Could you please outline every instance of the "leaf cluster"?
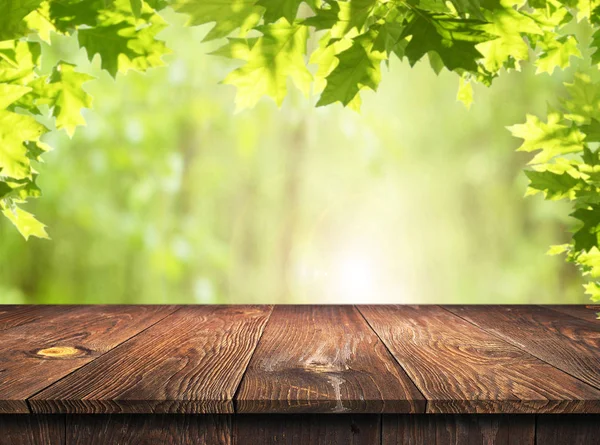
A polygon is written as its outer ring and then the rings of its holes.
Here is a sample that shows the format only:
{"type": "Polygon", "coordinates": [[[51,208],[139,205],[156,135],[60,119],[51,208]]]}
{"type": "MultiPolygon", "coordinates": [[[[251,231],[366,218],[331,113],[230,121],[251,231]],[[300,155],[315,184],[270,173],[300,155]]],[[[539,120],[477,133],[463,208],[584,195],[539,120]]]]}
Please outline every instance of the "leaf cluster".
{"type": "Polygon", "coordinates": [[[86,124],[80,110],[92,106],[92,99],[82,86],[94,77],[81,72],[72,64],[60,61],[44,73],[41,68],[42,49],[52,43],[51,34],[61,34],[76,39],[80,47],[85,49],[90,60],[99,55],[102,68],[114,77],[131,69],[143,70],[163,64],[161,58],[167,51],[166,45],[155,36],[167,25],[150,5],[165,7],[161,3],[123,0],[8,0],[0,3],[0,210],[17,228],[26,239],[32,236],[47,237],[44,225],[20,206],[29,199],[39,197],[41,192],[36,184],[37,174],[34,163],[43,161],[40,156],[51,148],[41,140],[43,135],[52,129],[64,130],[71,136],[77,126],[86,124]]]}

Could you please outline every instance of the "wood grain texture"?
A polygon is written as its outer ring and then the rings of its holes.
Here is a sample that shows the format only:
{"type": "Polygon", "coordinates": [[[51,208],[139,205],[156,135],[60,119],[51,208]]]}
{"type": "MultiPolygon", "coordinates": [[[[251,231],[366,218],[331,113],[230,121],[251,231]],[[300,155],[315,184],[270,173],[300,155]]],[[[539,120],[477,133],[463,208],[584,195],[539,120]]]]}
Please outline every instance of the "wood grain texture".
{"type": "Polygon", "coordinates": [[[277,306],[274,311],[258,347],[243,378],[236,401],[236,412],[424,412],[424,401],[422,396],[353,306],[277,306]]]}
{"type": "Polygon", "coordinates": [[[41,319],[43,312],[49,308],[56,309],[56,306],[52,306],[48,307],[42,306],[12,305],[0,305],[0,331],[36,321],[41,319]]]}
{"type": "Polygon", "coordinates": [[[67,415],[66,445],[212,445],[231,445],[231,418],[226,415],[168,415],[67,415]]]}
{"type": "Polygon", "coordinates": [[[600,319],[598,319],[598,315],[600,312],[600,306],[584,305],[543,305],[543,307],[565,314],[588,321],[600,325],[600,319]]]}
{"type": "Polygon", "coordinates": [[[30,399],[31,408],[36,412],[97,413],[233,413],[233,397],[270,314],[271,306],[188,306],[181,309],[153,327],[30,399]]]}
{"type": "Polygon", "coordinates": [[[536,445],[600,445],[600,416],[596,415],[562,415],[560,416],[537,416],[536,445]]]}
{"type": "Polygon", "coordinates": [[[60,415],[51,416],[24,414],[9,414],[7,415],[0,415],[0,445],[64,445],[65,441],[65,417],[60,415]]]}
{"type": "Polygon", "coordinates": [[[534,445],[535,437],[535,416],[531,415],[439,415],[427,414],[425,415],[384,415],[382,423],[382,445],[534,445]]]}
{"type": "MultiPolygon", "coordinates": [[[[590,322],[567,315],[558,316],[555,311],[537,306],[514,306],[448,306],[447,309],[489,332],[591,385],[600,389],[600,323],[590,322]]],[[[600,407],[600,398],[597,403],[600,407]]]]}
{"type": "Polygon", "coordinates": [[[369,414],[342,414],[312,415],[280,414],[258,415],[253,414],[243,415],[238,414],[233,417],[233,445],[241,445],[258,444],[265,445],[372,445],[381,443],[380,434],[380,416],[369,414]]]}
{"type": "Polygon", "coordinates": [[[176,307],[155,306],[64,306],[66,307],[40,308],[42,317],[34,322],[13,326],[0,332],[0,413],[28,413],[27,398],[101,355],[175,311],[176,307]]]}
{"type": "Polygon", "coordinates": [[[361,306],[360,310],[427,399],[427,413],[515,413],[600,412],[600,391],[549,365],[531,355],[437,306],[361,306]]]}

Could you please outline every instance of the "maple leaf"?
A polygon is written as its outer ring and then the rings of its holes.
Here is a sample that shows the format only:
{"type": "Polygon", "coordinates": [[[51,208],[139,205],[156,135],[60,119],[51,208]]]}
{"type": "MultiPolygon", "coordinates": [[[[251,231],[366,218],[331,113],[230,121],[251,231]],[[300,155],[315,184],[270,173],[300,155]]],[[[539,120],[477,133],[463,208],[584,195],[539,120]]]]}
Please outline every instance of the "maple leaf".
{"type": "Polygon", "coordinates": [[[361,89],[366,88],[376,90],[381,78],[380,64],[386,57],[385,52],[373,48],[373,36],[364,36],[354,39],[351,46],[335,56],[340,61],[326,78],[326,85],[316,106],[324,106],[339,101],[345,106],[353,101],[361,89]]]}
{"type": "Polygon", "coordinates": [[[56,129],[65,129],[70,136],[74,135],[75,128],[80,125],[85,125],[85,121],[81,115],[81,109],[86,108],[91,108],[92,102],[92,97],[82,89],[82,85],[95,78],[87,74],[76,72],[72,64],[61,62],[53,69],[52,74],[47,78],[40,78],[30,85],[34,88],[34,100],[36,105],[47,105],[53,108],[53,115],[56,119],[56,129]]]}
{"type": "Polygon", "coordinates": [[[31,176],[30,161],[27,155],[27,148],[24,141],[34,141],[39,140],[40,136],[48,130],[45,127],[36,121],[33,117],[20,114],[5,110],[0,110],[0,175],[18,179],[26,178],[31,176]]]}
{"type": "Polygon", "coordinates": [[[0,41],[7,40],[11,40],[22,36],[27,33],[27,28],[25,23],[23,20],[26,16],[39,7],[43,0],[2,0],[0,3],[0,41]]]}
{"type": "Polygon", "coordinates": [[[24,238],[28,240],[30,236],[36,236],[34,237],[49,239],[48,235],[45,229],[46,226],[37,220],[31,213],[27,212],[16,206],[8,207],[4,204],[0,204],[0,208],[2,212],[15,226],[24,238]]]}
{"type": "Polygon", "coordinates": [[[237,110],[254,106],[263,95],[271,96],[279,106],[287,94],[287,78],[291,78],[300,90],[307,94],[312,80],[312,76],[306,66],[305,60],[308,31],[307,26],[296,24],[292,25],[283,20],[274,24],[261,26],[257,29],[263,34],[256,41],[246,56],[248,61],[242,66],[232,72],[224,79],[223,83],[236,86],[238,90],[236,98],[237,110]]]}
{"type": "Polygon", "coordinates": [[[164,65],[162,57],[169,52],[164,43],[156,38],[157,34],[166,27],[166,22],[157,14],[145,5],[139,19],[144,26],[138,26],[138,20],[128,11],[129,7],[125,0],[117,0],[114,9],[100,10],[98,17],[98,24],[93,27],[78,30],[78,38],[80,45],[86,49],[89,59],[92,60],[97,53],[101,58],[101,66],[114,77],[118,72],[125,73],[131,69],[144,71],[150,68],[164,65]]]}
{"type": "Polygon", "coordinates": [[[265,9],[264,17],[263,17],[266,24],[272,23],[277,21],[281,18],[285,18],[291,25],[293,23],[298,11],[298,9],[303,0],[258,0],[256,5],[261,6],[265,9]]]}
{"type": "Polygon", "coordinates": [[[413,14],[402,34],[403,38],[411,36],[411,38],[404,51],[404,53],[412,66],[426,54],[432,51],[438,54],[448,70],[456,70],[477,71],[477,61],[482,58],[482,54],[475,48],[477,44],[493,39],[495,37],[482,30],[480,22],[466,19],[458,19],[451,16],[440,14],[432,14],[426,11],[413,14]]]}
{"type": "Polygon", "coordinates": [[[256,5],[256,0],[175,0],[173,6],[176,11],[187,14],[189,18],[188,24],[195,26],[215,22],[214,26],[206,36],[205,39],[207,41],[228,36],[233,31],[240,28],[242,32],[246,32],[255,26],[259,21],[265,9],[256,5]]]}
{"type": "Polygon", "coordinates": [[[535,116],[527,114],[526,123],[512,126],[508,128],[515,137],[522,138],[524,141],[518,150],[527,152],[540,151],[536,155],[530,162],[530,164],[538,164],[547,162],[557,156],[582,151],[584,147],[584,140],[585,136],[576,126],[568,126],[561,122],[561,116],[558,112],[553,112],[548,115],[548,122],[544,122],[535,116]]]}

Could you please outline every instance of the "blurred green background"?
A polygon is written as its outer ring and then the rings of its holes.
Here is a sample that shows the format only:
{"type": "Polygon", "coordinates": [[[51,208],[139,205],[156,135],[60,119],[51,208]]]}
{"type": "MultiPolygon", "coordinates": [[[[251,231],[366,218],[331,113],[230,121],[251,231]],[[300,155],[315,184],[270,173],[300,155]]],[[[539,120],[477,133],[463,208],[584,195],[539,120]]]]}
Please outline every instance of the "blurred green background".
{"type": "MultiPolygon", "coordinates": [[[[514,153],[519,143],[504,127],[524,121],[526,112],[544,115],[547,101],[556,96],[565,74],[535,76],[533,67],[501,76],[491,89],[475,87],[475,101],[470,112],[456,101],[457,77],[446,72],[436,76],[425,61],[412,68],[394,59],[378,93],[365,93],[361,114],[337,106],[315,109],[315,98],[306,99],[294,90],[281,109],[266,99],[254,109],[234,114],[234,88],[217,84],[236,63],[206,54],[221,44],[202,44],[207,28],[184,28],[182,17],[165,14],[172,26],[161,34],[174,51],[167,66],[143,75],[133,72],[114,81],[100,70],[97,61],[86,69],[100,78],[85,87],[95,97],[94,110],[84,113],[89,124],[70,139],[62,132],[51,134],[47,141],[56,148],[38,168],[44,197],[26,207],[48,225],[51,241],[33,239],[26,243],[8,221],[0,218],[0,303],[344,303],[365,302],[422,303],[586,303],[577,271],[560,257],[545,256],[548,246],[568,241],[568,205],[544,202],[540,196],[523,199],[527,181],[522,170],[531,155],[514,153]]],[[[44,57],[85,63],[85,56],[70,39],[56,38],[44,57]]]]}

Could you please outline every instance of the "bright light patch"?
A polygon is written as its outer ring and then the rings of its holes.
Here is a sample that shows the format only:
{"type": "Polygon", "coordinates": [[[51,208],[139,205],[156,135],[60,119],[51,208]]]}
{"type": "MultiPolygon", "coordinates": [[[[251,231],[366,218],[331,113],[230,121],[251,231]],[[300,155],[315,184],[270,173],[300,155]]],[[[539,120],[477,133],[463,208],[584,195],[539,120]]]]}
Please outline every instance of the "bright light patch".
{"type": "Polygon", "coordinates": [[[372,259],[366,256],[355,254],[347,254],[340,257],[334,266],[334,272],[331,277],[332,281],[331,285],[337,295],[345,300],[351,300],[355,301],[371,297],[375,295],[377,284],[377,270],[372,259]]]}

